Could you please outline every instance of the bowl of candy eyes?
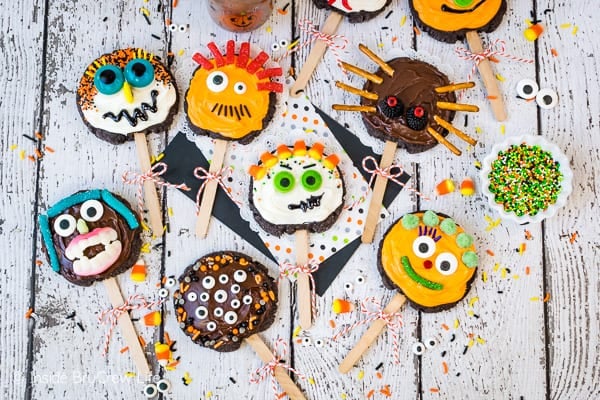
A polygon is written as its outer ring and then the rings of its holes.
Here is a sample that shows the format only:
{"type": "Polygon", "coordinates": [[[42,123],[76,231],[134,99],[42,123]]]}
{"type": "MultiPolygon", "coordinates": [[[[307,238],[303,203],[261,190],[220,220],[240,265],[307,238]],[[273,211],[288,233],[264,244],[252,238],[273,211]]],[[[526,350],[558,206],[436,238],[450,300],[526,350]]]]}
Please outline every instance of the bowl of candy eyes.
{"type": "Polygon", "coordinates": [[[504,142],[494,145],[489,155],[484,159],[480,173],[482,191],[487,196],[490,206],[494,209],[504,218],[522,224],[540,222],[544,219],[553,216],[557,210],[565,205],[568,197],[572,191],[572,172],[569,166],[569,161],[560,149],[540,136],[523,135],[509,138],[504,142]]]}

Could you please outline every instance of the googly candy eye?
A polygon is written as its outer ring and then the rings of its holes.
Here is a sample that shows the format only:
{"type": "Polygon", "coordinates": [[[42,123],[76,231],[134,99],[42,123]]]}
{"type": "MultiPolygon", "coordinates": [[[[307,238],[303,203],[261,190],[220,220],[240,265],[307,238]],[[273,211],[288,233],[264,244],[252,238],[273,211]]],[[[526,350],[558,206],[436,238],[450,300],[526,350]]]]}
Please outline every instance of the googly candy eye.
{"type": "Polygon", "coordinates": [[[317,339],[314,341],[314,345],[319,348],[323,347],[325,343],[326,342],[322,339],[317,339]]]}
{"type": "Polygon", "coordinates": [[[94,75],[94,85],[100,93],[107,95],[111,95],[116,93],[120,91],[124,84],[125,80],[123,73],[121,69],[114,65],[104,65],[97,70],[94,75]]]}
{"type": "Polygon", "coordinates": [[[167,298],[169,296],[169,292],[168,289],[163,287],[159,289],[158,294],[160,298],[167,298]]]}
{"type": "Polygon", "coordinates": [[[414,344],[413,343],[412,350],[415,355],[420,356],[424,353],[425,349],[425,345],[423,345],[423,343],[418,342],[414,344]]]}
{"type": "Polygon", "coordinates": [[[175,286],[176,284],[177,283],[175,278],[171,276],[170,278],[169,276],[165,282],[165,287],[170,288],[175,286]]]}
{"type": "Polygon", "coordinates": [[[355,282],[358,284],[364,284],[366,280],[364,276],[360,275],[359,275],[355,278],[355,282]]]}
{"type": "Polygon", "coordinates": [[[80,209],[80,214],[83,218],[85,220],[89,222],[96,222],[101,218],[103,214],[104,208],[100,202],[96,200],[86,200],[82,205],[80,209]]]}
{"type": "Polygon", "coordinates": [[[279,43],[280,48],[287,48],[287,47],[289,44],[288,40],[284,39],[281,39],[279,42],[279,43]]]}
{"type": "Polygon", "coordinates": [[[190,301],[192,302],[197,300],[197,294],[194,292],[189,292],[187,296],[188,301],[190,301]]]}
{"type": "Polygon", "coordinates": [[[413,250],[414,254],[420,258],[426,258],[430,257],[435,253],[436,249],[436,245],[434,240],[429,236],[419,236],[414,240],[413,245],[413,250]]]}
{"type": "Polygon", "coordinates": [[[558,97],[557,93],[553,90],[548,88],[544,88],[539,91],[536,97],[536,101],[539,107],[543,109],[551,109],[555,107],[558,103],[558,97]]]}
{"type": "Polygon", "coordinates": [[[274,52],[279,50],[280,48],[280,47],[279,43],[275,42],[271,45],[271,50],[274,51],[274,52]]]}
{"type": "Polygon", "coordinates": [[[207,276],[203,278],[202,282],[202,286],[206,289],[210,290],[211,289],[215,286],[215,281],[214,277],[210,276],[207,276]]]}
{"type": "Polygon", "coordinates": [[[457,258],[453,254],[448,252],[445,252],[438,255],[435,261],[435,267],[439,273],[446,276],[451,275],[455,273],[458,267],[458,262],[457,258]]]}
{"type": "Polygon", "coordinates": [[[170,24],[169,27],[168,27],[171,32],[176,32],[179,28],[177,24],[170,24]]]}
{"type": "Polygon", "coordinates": [[[307,346],[311,345],[312,342],[310,338],[309,337],[305,337],[303,338],[302,339],[302,344],[303,346],[307,346]]]}
{"type": "Polygon", "coordinates": [[[530,79],[521,79],[517,84],[516,88],[518,96],[522,98],[527,100],[535,98],[539,91],[539,86],[534,80],[530,79]]]}
{"type": "Polygon", "coordinates": [[[223,274],[219,276],[219,282],[222,284],[227,284],[229,280],[229,279],[228,275],[224,274],[223,274]]]}
{"type": "Polygon", "coordinates": [[[54,230],[59,236],[63,237],[67,237],[74,233],[76,228],[76,223],[75,219],[72,215],[68,214],[63,214],[56,219],[53,225],[54,230]]]}
{"type": "Polygon", "coordinates": [[[209,90],[213,92],[218,93],[223,91],[227,88],[228,82],[228,78],[226,74],[220,71],[214,71],[208,75],[206,80],[206,84],[209,90]]]}
{"type": "Polygon", "coordinates": [[[425,339],[424,343],[427,349],[431,349],[437,346],[437,341],[434,337],[430,337],[426,339],[425,339]]]}
{"type": "Polygon", "coordinates": [[[154,81],[154,77],[155,73],[154,68],[151,63],[147,60],[143,59],[134,59],[127,64],[125,68],[124,73],[125,78],[130,85],[137,88],[141,88],[147,86],[154,81]]]}
{"type": "Polygon", "coordinates": [[[153,398],[157,396],[158,394],[158,390],[157,386],[153,383],[150,383],[146,385],[143,390],[144,396],[147,398],[153,398]]]}
{"type": "Polygon", "coordinates": [[[171,388],[171,384],[169,380],[165,379],[160,379],[162,380],[158,381],[156,385],[159,392],[161,393],[165,393],[169,392],[171,388]]]}
{"type": "Polygon", "coordinates": [[[178,29],[180,33],[183,33],[187,32],[188,28],[189,27],[185,24],[182,24],[178,26],[178,29]]]}
{"type": "Polygon", "coordinates": [[[349,292],[351,292],[352,291],[354,287],[352,283],[350,282],[346,282],[344,285],[344,289],[349,292]]]}

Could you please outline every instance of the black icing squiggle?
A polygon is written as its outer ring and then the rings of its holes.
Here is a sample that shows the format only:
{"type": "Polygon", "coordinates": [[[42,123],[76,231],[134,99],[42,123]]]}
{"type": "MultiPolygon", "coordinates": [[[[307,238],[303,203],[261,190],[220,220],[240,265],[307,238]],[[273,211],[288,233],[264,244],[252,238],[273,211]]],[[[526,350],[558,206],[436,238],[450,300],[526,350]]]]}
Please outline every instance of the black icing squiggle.
{"type": "Polygon", "coordinates": [[[144,121],[148,121],[148,117],[147,110],[153,113],[157,113],[157,99],[159,92],[156,90],[151,90],[152,106],[147,103],[143,102],[140,107],[134,109],[133,115],[129,114],[128,110],[122,109],[117,116],[113,112],[108,112],[103,115],[103,118],[110,118],[115,122],[119,122],[123,117],[128,121],[130,125],[134,127],[138,125],[138,120],[144,121]]]}
{"type": "Polygon", "coordinates": [[[288,207],[289,210],[301,209],[304,213],[305,212],[309,209],[313,209],[320,206],[322,197],[323,197],[323,194],[322,194],[318,196],[311,196],[305,201],[300,201],[300,203],[296,204],[289,204],[288,207]]]}

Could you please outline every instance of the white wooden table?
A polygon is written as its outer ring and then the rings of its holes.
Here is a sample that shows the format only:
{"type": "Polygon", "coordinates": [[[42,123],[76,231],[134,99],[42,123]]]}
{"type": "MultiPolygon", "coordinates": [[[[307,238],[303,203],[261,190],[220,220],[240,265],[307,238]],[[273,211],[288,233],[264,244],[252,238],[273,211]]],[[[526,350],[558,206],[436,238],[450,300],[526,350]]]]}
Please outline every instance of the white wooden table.
{"type": "MultiPolygon", "coordinates": [[[[494,143],[516,134],[542,135],[565,150],[574,172],[574,193],[557,216],[539,225],[527,226],[532,238],[526,241],[524,227],[505,221],[488,231],[485,216],[497,219],[480,193],[469,198],[456,193],[427,202],[403,192],[391,208],[392,217],[379,228],[375,243],[381,239],[382,230],[403,213],[423,207],[453,215],[477,240],[481,261],[477,279],[466,299],[449,311],[427,315],[404,307],[399,367],[392,363],[390,335],[384,334],[347,377],[336,373],[336,366],[364,329],[357,329],[347,338],[332,344],[332,299],[345,296],[344,283],[362,274],[367,282],[346,297],[354,301],[371,295],[386,301],[394,294],[382,286],[375,264],[376,246],[362,245],[319,303],[321,314],[309,335],[312,344],[298,344],[292,334],[298,322],[289,284],[282,285],[280,307],[275,324],[261,336],[271,343],[278,336],[290,341],[291,355],[287,361],[312,379],[298,382],[309,399],[347,399],[386,398],[380,391],[387,384],[394,399],[600,399],[600,316],[598,259],[600,255],[597,195],[599,191],[600,124],[600,47],[595,0],[509,1],[509,11],[497,31],[484,37],[488,40],[505,39],[509,53],[536,60],[532,65],[503,60],[494,66],[506,80],[500,84],[507,100],[509,119],[503,126],[493,119],[481,89],[469,92],[467,100],[482,105],[482,113],[469,116],[467,130],[472,135],[479,126],[478,145],[458,159],[441,146],[417,157],[398,150],[396,158],[413,173],[412,184],[430,194],[438,182],[450,176],[458,183],[466,176],[477,177],[474,161],[481,160],[494,143]],[[514,84],[528,76],[559,92],[560,104],[551,111],[515,98],[514,84]],[[522,32],[532,9],[546,24],[546,30],[536,43],[526,42],[522,32]],[[414,342],[433,336],[440,344],[419,358],[410,351],[414,342]],[[482,338],[464,353],[470,334],[482,338]],[[523,255],[515,251],[522,242],[528,245],[523,255]],[[314,345],[317,339],[325,340],[322,349],[314,345]],[[503,279],[502,268],[511,270],[503,279]]],[[[135,188],[122,185],[121,173],[138,167],[132,143],[113,147],[87,132],[76,110],[75,93],[81,71],[91,59],[116,47],[142,46],[166,59],[168,50],[174,53],[173,69],[182,95],[189,79],[182,71],[189,68],[191,55],[212,40],[247,39],[269,50],[273,41],[298,37],[297,21],[307,18],[321,25],[328,14],[313,7],[310,1],[291,0],[285,15],[275,12],[265,26],[253,33],[236,35],[221,30],[206,18],[204,1],[183,0],[173,9],[170,1],[56,1],[28,0],[14,2],[0,1],[0,93],[1,203],[0,228],[0,399],[142,399],[143,381],[125,375],[135,369],[129,357],[118,352],[124,345],[118,332],[114,335],[108,360],[99,355],[105,329],[97,324],[97,313],[109,304],[101,284],[85,289],[67,283],[47,266],[37,231],[36,216],[59,199],[82,188],[107,187],[134,202],[135,188]],[[19,159],[47,146],[55,150],[37,161],[19,159]],[[190,26],[187,33],[169,33],[166,20],[190,26]],[[35,143],[23,136],[41,133],[43,139],[35,143]],[[23,317],[29,308],[35,309],[35,319],[23,317]],[[140,11],[143,6],[149,10],[148,23],[140,11]]],[[[250,386],[247,375],[261,364],[248,345],[225,355],[197,347],[179,331],[169,303],[162,327],[154,330],[137,325],[151,345],[167,332],[176,340],[181,363],[175,371],[154,370],[172,381],[171,399],[273,399],[269,381],[250,386]],[[193,380],[187,387],[181,379],[186,371],[193,380]]],[[[163,275],[179,275],[187,265],[210,250],[229,249],[245,252],[267,264],[274,275],[277,266],[214,219],[208,240],[200,241],[193,234],[194,205],[177,192],[162,193],[167,206],[175,211],[168,219],[171,231],[161,239],[151,241],[152,253],[144,255],[150,270],[147,282],[136,286],[125,274],[120,279],[124,292],[155,296],[156,284],[163,275]]],[[[433,54],[454,68],[457,80],[467,75],[472,65],[456,58],[453,45],[438,43],[427,35],[415,35],[406,0],[393,0],[389,15],[355,27],[344,21],[340,30],[352,43],[344,59],[367,67],[356,46],[360,41],[382,54],[394,46],[433,54]]],[[[328,111],[331,104],[356,101],[330,84],[341,75],[331,54],[325,55],[306,91],[315,104],[328,111]]],[[[363,139],[368,135],[356,115],[330,113],[363,139]]],[[[158,154],[177,130],[150,136],[152,152],[158,154]]],[[[309,51],[298,52],[292,60],[300,68],[309,51]]],[[[284,7],[289,1],[276,0],[276,8],[284,7]]],[[[460,113],[454,121],[463,126],[464,117],[460,113]]],[[[353,76],[350,81],[359,87],[362,82],[353,76]]],[[[286,70],[292,59],[282,62],[286,70]]]]}

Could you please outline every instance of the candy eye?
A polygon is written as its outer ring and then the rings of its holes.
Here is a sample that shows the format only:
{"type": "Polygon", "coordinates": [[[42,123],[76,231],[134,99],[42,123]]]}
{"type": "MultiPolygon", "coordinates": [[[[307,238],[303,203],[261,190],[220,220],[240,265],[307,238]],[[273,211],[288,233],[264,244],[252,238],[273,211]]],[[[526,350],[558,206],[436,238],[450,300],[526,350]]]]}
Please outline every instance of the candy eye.
{"type": "Polygon", "coordinates": [[[275,176],[273,181],[275,186],[276,190],[282,193],[286,193],[292,190],[294,186],[295,180],[293,174],[287,171],[279,171],[275,176]]]}
{"type": "Polygon", "coordinates": [[[352,291],[353,289],[353,284],[350,282],[346,282],[344,285],[344,289],[347,291],[352,291]]]}
{"type": "Polygon", "coordinates": [[[237,313],[236,313],[232,311],[227,311],[229,312],[225,313],[224,320],[227,324],[232,325],[236,323],[238,318],[237,313]]]}
{"type": "Polygon", "coordinates": [[[124,71],[125,78],[131,86],[139,88],[147,86],[154,81],[154,68],[151,63],[147,60],[143,59],[134,59],[127,64],[124,71]]]}
{"type": "Polygon", "coordinates": [[[284,39],[281,39],[279,42],[279,46],[282,48],[286,48],[289,44],[288,40],[284,39]]]}
{"type": "Polygon", "coordinates": [[[280,47],[279,43],[275,42],[273,44],[272,42],[271,49],[273,51],[277,51],[281,48],[280,47]]]}
{"type": "Polygon", "coordinates": [[[181,24],[183,25],[179,25],[178,28],[179,32],[184,33],[186,32],[188,28],[187,25],[181,24]]]}
{"type": "Polygon", "coordinates": [[[229,279],[229,277],[227,275],[223,274],[219,276],[219,281],[221,284],[225,284],[228,283],[229,279]]]}
{"type": "Polygon", "coordinates": [[[196,308],[195,312],[195,316],[199,319],[201,320],[206,318],[208,315],[208,309],[204,306],[200,306],[196,308]]]}
{"type": "Polygon", "coordinates": [[[362,275],[358,275],[355,279],[355,280],[357,284],[361,284],[365,283],[365,279],[362,275]]]}
{"type": "Polygon", "coordinates": [[[223,316],[224,312],[223,308],[219,307],[216,307],[213,312],[215,316],[220,318],[221,317],[223,316]]]}
{"type": "Polygon", "coordinates": [[[412,349],[413,353],[418,356],[422,355],[423,354],[425,350],[425,346],[422,343],[418,342],[414,344],[413,343],[412,349]]]}
{"type": "Polygon", "coordinates": [[[170,277],[166,280],[165,284],[165,288],[166,287],[170,288],[175,286],[176,285],[176,281],[174,277],[170,277]]]}
{"type": "Polygon", "coordinates": [[[158,294],[160,298],[167,298],[169,296],[169,292],[167,288],[161,288],[160,290],[159,288],[158,294]]]}
{"type": "Polygon", "coordinates": [[[208,293],[204,292],[200,294],[200,300],[204,302],[206,302],[210,299],[210,295],[208,293]]]}
{"type": "Polygon", "coordinates": [[[247,278],[247,274],[245,271],[241,270],[238,270],[234,272],[234,280],[237,282],[244,282],[247,278]]]}
{"type": "Polygon", "coordinates": [[[214,296],[215,300],[219,303],[224,303],[227,299],[227,293],[226,291],[221,289],[222,290],[217,290],[214,296]]]}
{"type": "Polygon", "coordinates": [[[206,328],[210,331],[213,331],[217,329],[217,324],[213,321],[211,321],[206,324],[206,328]]]}
{"type": "Polygon", "coordinates": [[[538,84],[534,80],[530,79],[523,79],[517,83],[517,92],[518,96],[522,98],[527,100],[535,98],[538,93],[539,89],[538,84]]]}
{"type": "Polygon", "coordinates": [[[235,299],[231,301],[231,307],[235,309],[238,309],[239,308],[241,304],[239,300],[237,299],[235,299]]]}
{"type": "Polygon", "coordinates": [[[426,258],[430,257],[435,253],[436,247],[435,241],[431,237],[427,236],[419,236],[414,240],[413,245],[413,250],[414,254],[421,258],[426,258]]]}
{"type": "Polygon", "coordinates": [[[158,392],[157,386],[155,384],[151,383],[148,383],[144,388],[143,392],[145,397],[148,398],[153,398],[157,396],[158,392]]]}
{"type": "Polygon", "coordinates": [[[215,281],[214,277],[210,276],[206,276],[202,281],[202,286],[206,289],[212,289],[215,285],[215,281]]]}
{"type": "Polygon", "coordinates": [[[302,340],[302,344],[305,346],[309,346],[312,342],[310,338],[308,337],[304,337],[302,340]]]}
{"type": "Polygon", "coordinates": [[[242,302],[247,305],[252,304],[253,301],[252,296],[248,295],[246,295],[242,298],[242,302]]]}
{"type": "Polygon", "coordinates": [[[240,292],[241,288],[240,285],[236,284],[233,284],[230,289],[232,293],[236,294],[240,292]]]}
{"type": "Polygon", "coordinates": [[[242,82],[236,82],[234,86],[234,92],[237,94],[243,94],[246,92],[247,88],[246,84],[242,82]]]}
{"type": "Polygon", "coordinates": [[[59,236],[63,237],[67,237],[74,233],[76,226],[76,220],[72,215],[68,214],[63,214],[56,219],[53,224],[54,230],[59,236]]]}
{"type": "Polygon", "coordinates": [[[88,200],[83,203],[80,210],[80,214],[83,218],[85,220],[89,222],[93,222],[97,221],[101,218],[103,214],[104,208],[100,202],[96,200],[88,200]]]}
{"type": "Polygon", "coordinates": [[[206,82],[208,89],[213,92],[217,93],[221,92],[225,90],[228,84],[228,79],[227,75],[220,71],[214,71],[208,75],[206,82]]]}
{"type": "Polygon", "coordinates": [[[117,93],[123,86],[125,80],[121,69],[113,65],[104,65],[98,69],[94,75],[94,84],[100,93],[107,95],[111,95],[117,93]]]}
{"type": "Polygon", "coordinates": [[[161,380],[157,382],[157,386],[158,390],[160,393],[164,393],[168,392],[171,388],[171,382],[166,379],[161,379],[161,380]]]}
{"type": "Polygon", "coordinates": [[[431,349],[435,347],[437,345],[437,341],[435,338],[431,337],[425,340],[424,343],[427,349],[431,349]]]}
{"type": "Polygon", "coordinates": [[[307,191],[312,192],[316,191],[321,187],[322,183],[322,177],[320,173],[315,170],[309,170],[304,172],[301,178],[302,185],[307,191]]]}
{"type": "Polygon", "coordinates": [[[435,262],[435,266],[438,271],[443,275],[450,275],[457,271],[458,265],[458,261],[456,257],[451,253],[446,252],[438,255],[435,262]]]}
{"type": "Polygon", "coordinates": [[[557,93],[553,90],[548,88],[544,88],[539,91],[536,97],[536,101],[539,107],[543,109],[551,109],[555,107],[558,103],[558,97],[557,93]]]}
{"type": "Polygon", "coordinates": [[[198,297],[196,293],[194,292],[190,292],[187,297],[188,301],[192,302],[196,301],[198,297]]]}
{"type": "Polygon", "coordinates": [[[466,7],[472,4],[473,2],[473,0],[454,0],[454,3],[458,6],[462,7],[466,7]]]}
{"type": "Polygon", "coordinates": [[[174,24],[170,24],[169,27],[168,27],[171,32],[174,32],[178,30],[178,25],[174,24]]]}
{"type": "Polygon", "coordinates": [[[324,346],[324,340],[320,339],[316,339],[314,342],[315,346],[320,348],[324,346]]]}

